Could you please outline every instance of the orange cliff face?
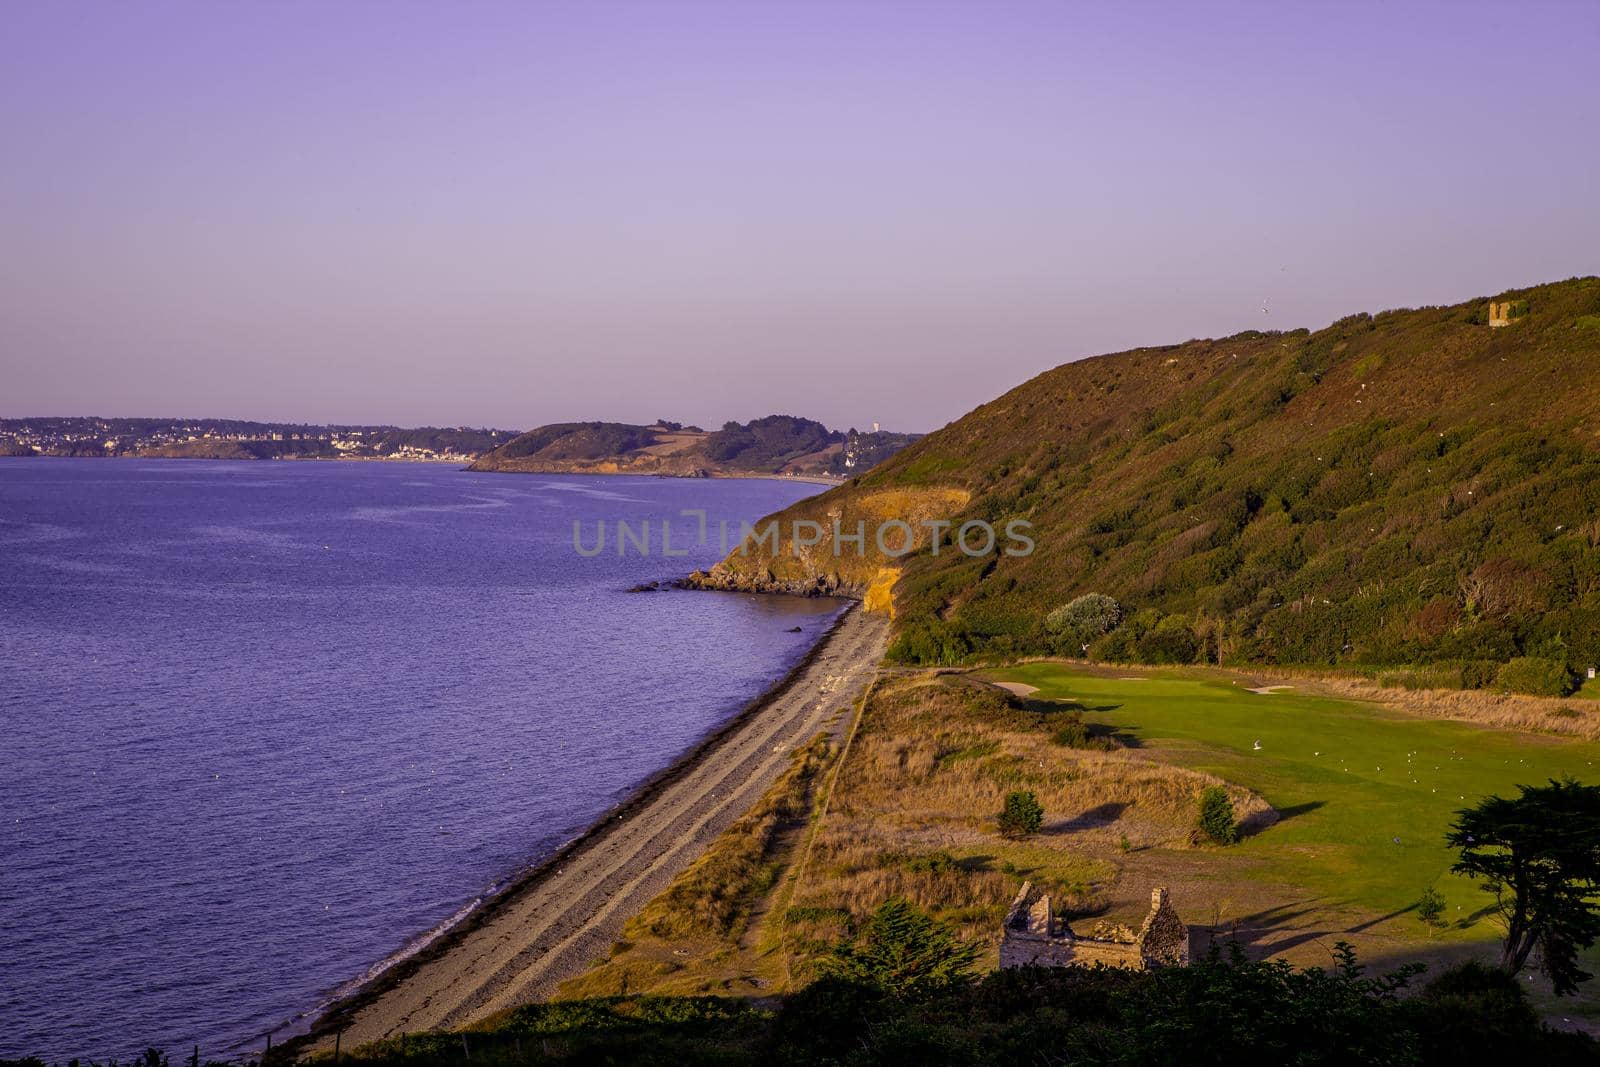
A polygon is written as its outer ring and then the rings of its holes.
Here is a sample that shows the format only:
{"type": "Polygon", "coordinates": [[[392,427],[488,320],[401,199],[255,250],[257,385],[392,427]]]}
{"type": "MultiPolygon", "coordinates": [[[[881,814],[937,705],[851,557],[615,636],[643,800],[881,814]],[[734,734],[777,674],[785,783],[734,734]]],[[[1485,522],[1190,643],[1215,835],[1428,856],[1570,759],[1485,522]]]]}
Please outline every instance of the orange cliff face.
{"type": "Polygon", "coordinates": [[[711,571],[692,574],[687,584],[700,588],[809,595],[841,596],[862,599],[866,611],[894,614],[893,588],[903,574],[898,559],[928,547],[934,531],[927,522],[948,522],[961,513],[972,497],[967,489],[951,486],[867,489],[845,484],[753,523],[751,534],[711,571]],[[904,547],[908,531],[911,540],[909,553],[904,547]]]}

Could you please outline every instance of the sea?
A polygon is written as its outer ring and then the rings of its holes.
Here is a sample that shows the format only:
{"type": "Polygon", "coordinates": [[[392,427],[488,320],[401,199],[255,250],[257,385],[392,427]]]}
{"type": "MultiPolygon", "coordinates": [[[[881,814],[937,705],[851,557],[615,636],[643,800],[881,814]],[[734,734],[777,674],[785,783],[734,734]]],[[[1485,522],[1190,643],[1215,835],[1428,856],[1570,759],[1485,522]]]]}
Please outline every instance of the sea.
{"type": "Polygon", "coordinates": [[[716,562],[719,519],[736,529],[822,488],[792,481],[490,474],[416,463],[0,458],[0,1057],[127,1059],[148,1046],[220,1060],[250,1051],[457,921],[488,894],[571,838],[782,677],[834,621],[839,601],[631,588],[716,562]],[[672,526],[672,558],[661,555],[661,522],[672,526]],[[651,555],[640,551],[638,532],[652,524],[651,555]],[[634,533],[619,557],[616,523],[634,533]]]}

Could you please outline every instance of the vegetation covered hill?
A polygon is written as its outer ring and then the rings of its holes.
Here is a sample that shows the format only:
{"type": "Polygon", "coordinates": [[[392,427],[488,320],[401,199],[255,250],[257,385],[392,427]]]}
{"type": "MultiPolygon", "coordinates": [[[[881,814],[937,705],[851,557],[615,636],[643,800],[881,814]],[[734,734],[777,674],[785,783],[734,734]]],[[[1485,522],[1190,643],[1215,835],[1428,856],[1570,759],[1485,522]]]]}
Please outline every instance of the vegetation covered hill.
{"type": "Polygon", "coordinates": [[[844,475],[869,468],[915,440],[918,435],[883,432],[832,431],[815,420],[774,414],[743,424],[731,421],[715,432],[664,420],[648,426],[603,422],[559,423],[540,427],[513,439],[475,463],[473,469],[522,472],[629,473],[701,476],[732,474],[844,475]]]}
{"type": "Polygon", "coordinates": [[[1589,277],[1509,292],[1511,322],[1489,326],[1489,300],[1349,316],[1320,331],[1256,332],[1085,359],[1050,370],[918,442],[858,479],[779,514],[782,545],[732,555],[703,581],[721,586],[846,589],[883,601],[891,587],[899,634],[892,655],[909,662],[952,663],[990,654],[1073,653],[1127,661],[1361,665],[1436,664],[1422,680],[1539,691],[1563,691],[1600,658],[1600,394],[1591,381],[1600,357],[1600,279],[1589,277]],[[1027,556],[1006,555],[1007,540],[976,559],[920,526],[914,553],[887,559],[868,538],[864,555],[851,544],[794,547],[789,523],[798,517],[844,528],[897,515],[917,524],[931,513],[952,522],[1028,520],[1037,548],[1027,556]],[[1110,632],[1049,613],[1088,592],[1114,598],[1110,632]]]}

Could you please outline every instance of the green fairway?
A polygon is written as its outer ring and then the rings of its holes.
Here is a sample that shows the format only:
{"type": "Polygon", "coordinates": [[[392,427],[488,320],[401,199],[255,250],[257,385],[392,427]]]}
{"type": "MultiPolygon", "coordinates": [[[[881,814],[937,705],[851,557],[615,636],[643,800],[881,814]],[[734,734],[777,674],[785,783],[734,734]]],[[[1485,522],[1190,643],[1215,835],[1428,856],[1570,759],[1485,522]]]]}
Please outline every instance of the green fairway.
{"type": "MultiPolygon", "coordinates": [[[[1370,704],[1297,694],[1292,688],[1264,695],[1198,672],[1152,672],[1136,679],[1101,676],[1060,664],[1041,663],[989,672],[985,676],[1037,686],[1036,699],[1068,700],[1083,705],[1087,721],[1114,727],[1159,757],[1212,773],[1256,791],[1284,816],[1283,821],[1228,852],[1253,859],[1253,877],[1302,885],[1328,903],[1352,903],[1388,916],[1408,910],[1428,885],[1436,886],[1447,900],[1445,917],[1453,923],[1471,919],[1490,899],[1470,882],[1447,873],[1453,856],[1441,839],[1455,811],[1489,794],[1514,795],[1515,787],[1569,774],[1584,783],[1600,780],[1600,744],[1400,715],[1370,704]]],[[[1453,936],[1488,937],[1493,931],[1479,921],[1453,936]]]]}

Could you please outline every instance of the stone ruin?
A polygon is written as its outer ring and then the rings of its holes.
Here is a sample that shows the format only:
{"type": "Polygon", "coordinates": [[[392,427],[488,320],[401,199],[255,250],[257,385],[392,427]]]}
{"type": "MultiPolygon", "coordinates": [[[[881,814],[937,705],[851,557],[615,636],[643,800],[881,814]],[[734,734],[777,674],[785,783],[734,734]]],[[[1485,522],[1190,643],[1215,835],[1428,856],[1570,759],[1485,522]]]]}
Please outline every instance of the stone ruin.
{"type": "Polygon", "coordinates": [[[1488,326],[1493,327],[1504,327],[1509,325],[1512,306],[1510,301],[1498,303],[1491,301],[1488,306],[1488,326]]]}
{"type": "Polygon", "coordinates": [[[1084,934],[1076,934],[1065,921],[1055,917],[1049,894],[1035,893],[1031,882],[1025,882],[1008,910],[1002,929],[999,964],[1003,968],[1030,966],[1106,965],[1139,970],[1188,965],[1190,954],[1189,931],[1172,906],[1165,886],[1152,891],[1151,910],[1137,931],[1125,925],[1101,921],[1084,934]]]}

